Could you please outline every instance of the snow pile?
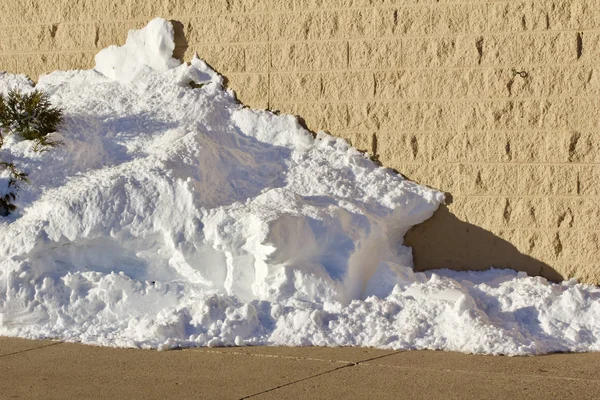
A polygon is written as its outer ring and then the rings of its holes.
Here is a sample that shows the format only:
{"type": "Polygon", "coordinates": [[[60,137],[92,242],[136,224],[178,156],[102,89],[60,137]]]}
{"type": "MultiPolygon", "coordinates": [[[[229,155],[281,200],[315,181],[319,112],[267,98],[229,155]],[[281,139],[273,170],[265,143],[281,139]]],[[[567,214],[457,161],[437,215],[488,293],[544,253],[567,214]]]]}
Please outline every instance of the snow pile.
{"type": "MultiPolygon", "coordinates": [[[[106,48],[96,56],[96,70],[60,72],[41,77],[37,88],[50,94],[53,103],[65,109],[66,120],[55,138],[66,144],[46,153],[34,153],[30,143],[9,138],[0,152],[0,159],[13,162],[28,173],[32,183],[21,190],[17,213],[0,221],[0,334],[32,338],[49,337],[113,346],[160,347],[207,345],[356,345],[400,349],[425,348],[484,353],[522,354],[600,349],[600,289],[568,282],[558,285],[510,271],[413,273],[411,250],[401,244],[408,228],[429,218],[443,200],[443,194],[406,180],[374,163],[340,139],[319,132],[315,140],[294,118],[245,108],[222,85],[222,78],[196,57],[189,66],[171,58],[174,46],[172,25],[158,18],[142,30],[130,32],[126,46],[106,48]]],[[[33,90],[24,76],[0,75],[0,92],[15,87],[33,90]]]]}

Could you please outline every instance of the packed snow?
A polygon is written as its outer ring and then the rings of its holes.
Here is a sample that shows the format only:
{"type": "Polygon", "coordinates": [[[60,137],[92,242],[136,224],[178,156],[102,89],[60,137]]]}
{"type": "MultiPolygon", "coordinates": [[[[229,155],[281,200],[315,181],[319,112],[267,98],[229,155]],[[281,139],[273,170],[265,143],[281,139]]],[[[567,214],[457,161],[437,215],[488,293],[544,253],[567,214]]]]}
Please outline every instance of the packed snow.
{"type": "MultiPolygon", "coordinates": [[[[402,246],[406,230],[430,217],[445,198],[440,192],[419,185],[375,164],[345,141],[320,132],[314,137],[292,117],[246,108],[223,85],[223,79],[198,57],[184,64],[173,58],[173,28],[169,22],[157,18],[142,30],[130,32],[125,47],[111,46],[97,54],[95,70],[56,72],[41,77],[36,88],[50,94],[52,103],[65,109],[65,122],[52,137],[65,145],[42,153],[33,152],[33,143],[9,137],[0,151],[0,160],[11,161],[29,174],[31,184],[21,187],[16,212],[0,221],[0,335],[68,340],[100,345],[167,349],[180,346],[282,345],[293,346],[368,346],[393,349],[439,349],[475,353],[521,355],[565,351],[600,351],[600,288],[569,281],[559,284],[507,270],[414,273],[410,248],[402,246]]],[[[0,74],[0,93],[15,88],[34,90],[24,75],[0,74]]],[[[0,174],[0,191],[6,187],[8,174],[0,174]]]]}

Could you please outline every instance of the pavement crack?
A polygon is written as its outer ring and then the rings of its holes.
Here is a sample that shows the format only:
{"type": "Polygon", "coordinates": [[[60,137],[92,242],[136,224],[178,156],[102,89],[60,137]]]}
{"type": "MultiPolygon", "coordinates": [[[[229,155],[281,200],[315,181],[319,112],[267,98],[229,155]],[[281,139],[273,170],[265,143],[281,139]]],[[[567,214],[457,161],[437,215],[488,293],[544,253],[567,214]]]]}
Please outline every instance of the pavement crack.
{"type": "Polygon", "coordinates": [[[37,350],[48,347],[58,345],[63,343],[61,342],[56,342],[41,346],[23,350],[5,354],[1,355],[0,354],[0,358],[8,357],[9,356],[16,355],[32,351],[37,350]]]}
{"type": "MultiPolygon", "coordinates": [[[[341,366],[316,374],[280,385],[263,391],[246,396],[240,398],[240,400],[248,399],[280,389],[289,386],[325,375],[330,374],[336,371],[347,368],[357,366],[361,364],[387,357],[400,353],[401,351],[395,352],[355,362],[348,362],[341,366]]],[[[328,360],[318,360],[321,361],[330,361],[328,360]]]]}

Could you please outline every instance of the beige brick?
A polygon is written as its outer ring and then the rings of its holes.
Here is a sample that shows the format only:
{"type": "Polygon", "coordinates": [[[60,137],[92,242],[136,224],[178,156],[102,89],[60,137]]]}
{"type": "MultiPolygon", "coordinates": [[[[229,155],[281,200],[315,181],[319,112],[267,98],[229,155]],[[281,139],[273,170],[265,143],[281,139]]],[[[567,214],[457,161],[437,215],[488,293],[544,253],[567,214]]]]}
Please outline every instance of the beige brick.
{"type": "Polygon", "coordinates": [[[572,30],[576,29],[580,30],[595,29],[600,28],[600,1],[596,0],[579,0],[575,1],[567,0],[554,0],[547,2],[548,28],[552,30],[572,30]]]}
{"type": "Polygon", "coordinates": [[[492,199],[484,197],[454,196],[451,206],[452,212],[458,219],[467,223],[477,226],[483,226],[489,229],[492,225],[492,219],[494,215],[501,212],[502,208],[502,198],[496,198],[492,199]]]}
{"type": "Polygon", "coordinates": [[[329,100],[340,101],[373,99],[374,94],[374,78],[372,73],[354,72],[329,72],[323,74],[323,100],[329,100]]]}
{"type": "Polygon", "coordinates": [[[265,74],[230,74],[228,77],[228,87],[232,88],[241,102],[254,108],[258,103],[260,108],[268,99],[268,76],[265,74]]]}
{"type": "Polygon", "coordinates": [[[600,231],[594,232],[578,232],[578,241],[573,240],[572,242],[568,243],[568,246],[573,249],[572,253],[581,261],[593,262],[597,262],[598,258],[598,254],[600,254],[600,231]]]}
{"type": "Polygon", "coordinates": [[[515,144],[513,140],[511,132],[488,132],[487,135],[488,146],[487,151],[489,162],[510,162],[514,161],[515,144]]]}
{"type": "Polygon", "coordinates": [[[431,23],[433,33],[442,35],[447,34],[467,33],[474,34],[479,34],[486,31],[487,4],[462,4],[460,5],[455,5],[433,8],[431,23]]]}
{"type": "Polygon", "coordinates": [[[551,63],[562,63],[575,62],[577,59],[577,35],[574,33],[567,32],[563,33],[540,33],[521,36],[518,42],[519,47],[518,52],[521,62],[534,64],[551,63]]]}
{"type": "Polygon", "coordinates": [[[40,53],[36,54],[20,55],[17,61],[17,67],[20,72],[30,77],[33,81],[37,81],[40,75],[49,73],[58,69],[59,69],[59,55],[55,53],[40,53]]]}
{"type": "Polygon", "coordinates": [[[357,149],[361,151],[369,152],[372,148],[372,133],[352,133],[344,135],[344,137],[347,137],[351,145],[357,149]]]}
{"type": "Polygon", "coordinates": [[[490,68],[485,70],[485,83],[486,87],[485,92],[492,97],[538,97],[547,96],[553,85],[548,83],[555,81],[554,77],[548,78],[548,67],[525,67],[523,68],[507,67],[505,68],[490,68]],[[521,72],[526,72],[526,77],[518,75],[521,72]]]}
{"type": "Polygon", "coordinates": [[[458,36],[460,37],[406,39],[402,41],[402,46],[403,66],[410,68],[453,67],[460,66],[474,66],[479,65],[480,61],[479,53],[477,45],[478,39],[474,37],[458,36]]]}
{"type": "Polygon", "coordinates": [[[111,45],[124,45],[127,38],[128,32],[132,29],[138,28],[134,22],[119,22],[117,23],[100,23],[96,25],[95,40],[96,48],[101,49],[111,45]]]}
{"type": "Polygon", "coordinates": [[[578,193],[584,196],[596,196],[600,195],[600,185],[597,183],[600,182],[600,165],[592,165],[590,166],[583,166],[579,167],[579,173],[578,178],[579,189],[578,193]]]}
{"type": "Polygon", "coordinates": [[[18,64],[18,56],[12,55],[0,55],[0,71],[13,73],[17,73],[18,71],[17,62],[18,64]]]}
{"type": "Polygon", "coordinates": [[[594,198],[563,198],[558,197],[547,199],[548,205],[548,226],[551,228],[564,230],[565,229],[590,230],[597,229],[600,223],[600,199],[594,198]]]}
{"type": "Polygon", "coordinates": [[[411,162],[426,162],[428,158],[427,151],[427,135],[417,132],[410,133],[398,132],[382,132],[377,134],[378,142],[378,153],[382,162],[387,163],[392,160],[402,163],[411,162]]]}
{"type": "Polygon", "coordinates": [[[463,164],[459,166],[461,182],[461,193],[464,195],[513,195],[516,193],[519,171],[516,166],[508,165],[463,164]]]}
{"type": "Polygon", "coordinates": [[[520,53],[518,49],[524,47],[518,47],[521,40],[522,40],[519,36],[518,41],[516,36],[508,34],[509,35],[491,35],[480,38],[478,42],[481,50],[480,64],[486,66],[510,66],[517,65],[524,62],[524,55],[520,53]]]}
{"type": "Polygon", "coordinates": [[[510,197],[505,199],[501,215],[495,215],[498,219],[498,226],[509,226],[514,228],[527,229],[544,229],[548,227],[548,205],[546,199],[542,198],[528,198],[510,197]]]}
{"type": "Polygon", "coordinates": [[[219,36],[221,42],[242,42],[267,41],[268,37],[268,19],[266,15],[258,14],[256,15],[229,15],[221,18],[219,27],[220,31],[219,36]]]}
{"type": "Polygon", "coordinates": [[[390,9],[388,8],[375,10],[374,19],[374,33],[376,37],[397,36],[413,36],[426,35],[431,33],[431,9],[428,7],[402,7],[400,8],[390,9]]]}
{"type": "Polygon", "coordinates": [[[568,65],[570,66],[548,67],[548,80],[547,84],[549,96],[596,96],[600,95],[600,67],[591,65],[568,65]]]}
{"type": "Polygon", "coordinates": [[[581,57],[578,59],[583,62],[593,63],[597,64],[600,63],[600,54],[597,50],[600,46],[600,32],[580,32],[581,42],[581,57]]]}
{"type": "Polygon", "coordinates": [[[588,132],[569,131],[565,132],[547,132],[538,134],[541,136],[545,136],[547,161],[552,162],[594,163],[600,163],[600,132],[594,131],[588,132]]]}
{"type": "Polygon", "coordinates": [[[178,0],[169,0],[165,2],[166,4],[166,14],[171,18],[201,16],[207,14],[214,14],[226,12],[231,1],[227,2],[220,0],[206,0],[200,1],[178,0]]]}
{"type": "Polygon", "coordinates": [[[201,44],[210,44],[219,42],[221,40],[219,32],[219,24],[220,18],[213,16],[200,16],[191,18],[186,26],[186,38],[190,46],[201,44]]]}
{"type": "MultiPolygon", "coordinates": [[[[4,0],[0,2],[0,27],[9,26],[19,25],[26,22],[23,21],[24,7],[27,4],[20,0],[4,0]]],[[[0,35],[0,41],[2,40],[0,35]]]]}
{"type": "Polygon", "coordinates": [[[396,109],[393,104],[369,103],[348,103],[348,130],[357,133],[373,132],[382,129],[396,129],[401,125],[397,116],[396,109]]]}
{"type": "Polygon", "coordinates": [[[271,75],[271,89],[272,99],[275,101],[315,101],[319,99],[320,95],[321,79],[321,75],[317,73],[275,73],[271,75]]]}
{"type": "Polygon", "coordinates": [[[522,165],[519,170],[519,178],[518,193],[525,195],[538,195],[542,196],[555,195],[572,195],[577,194],[577,181],[578,171],[576,167],[567,165],[522,165]]]}
{"type": "Polygon", "coordinates": [[[463,101],[456,104],[456,112],[453,123],[454,123],[454,129],[468,131],[474,130],[479,131],[489,129],[487,122],[487,114],[490,107],[489,102],[479,101],[463,101]]]}
{"type": "Polygon", "coordinates": [[[494,32],[503,32],[536,31],[548,29],[549,23],[548,12],[549,14],[549,6],[542,1],[514,1],[510,2],[496,2],[489,4],[487,13],[489,31],[494,32]]]}
{"type": "Polygon", "coordinates": [[[294,4],[295,0],[268,0],[268,8],[270,11],[281,12],[289,12],[293,10],[294,10],[294,4]]]}
{"type": "Polygon", "coordinates": [[[347,104],[324,104],[322,107],[322,122],[320,128],[326,130],[330,132],[338,132],[346,130],[348,126],[348,108],[347,104]]]}
{"type": "Polygon", "coordinates": [[[322,14],[322,38],[327,39],[347,39],[368,38],[373,37],[373,10],[340,10],[338,11],[324,11],[322,14]]]}
{"type": "Polygon", "coordinates": [[[591,130],[600,128],[600,111],[600,99],[594,98],[579,98],[575,104],[573,102],[569,102],[574,108],[576,105],[576,112],[571,110],[576,116],[576,121],[572,121],[571,126],[578,129],[591,130]]]}
{"type": "Polygon", "coordinates": [[[352,41],[349,45],[349,67],[352,69],[388,69],[397,68],[402,65],[402,42],[399,40],[368,40],[364,41],[352,41]]]}
{"type": "Polygon", "coordinates": [[[293,71],[295,68],[295,45],[290,43],[271,43],[270,46],[271,71],[293,71]]]}
{"type": "Polygon", "coordinates": [[[321,34],[321,14],[317,12],[304,12],[300,13],[292,13],[272,14],[270,24],[270,39],[275,41],[296,40],[303,40],[318,39],[321,34]]]}
{"type": "MultiPolygon", "coordinates": [[[[231,0],[228,2],[226,2],[228,7],[228,11],[236,13],[243,13],[241,12],[250,13],[259,13],[266,12],[270,10],[269,6],[270,0],[231,0]]],[[[212,0],[218,3],[223,1],[222,0],[212,0]]]]}
{"type": "Polygon", "coordinates": [[[269,46],[266,44],[252,44],[254,45],[249,45],[244,48],[245,54],[245,68],[246,72],[268,72],[269,68],[269,46]]]}
{"type": "MultiPolygon", "coordinates": [[[[169,2],[159,1],[137,0],[128,0],[129,6],[129,16],[134,19],[143,19],[141,18],[151,19],[160,16],[165,18],[169,15],[168,6],[169,2]]],[[[188,14],[182,14],[185,15],[190,15],[188,14]]]]}
{"type": "Polygon", "coordinates": [[[205,45],[203,46],[197,46],[196,49],[198,56],[218,71],[223,73],[234,72],[245,72],[245,62],[244,45],[205,45]]]}
{"type": "Polygon", "coordinates": [[[295,48],[296,66],[297,70],[321,70],[346,69],[348,60],[348,46],[347,42],[341,42],[336,41],[332,42],[302,42],[297,44],[295,48]]]}
{"type": "Polygon", "coordinates": [[[95,52],[70,52],[66,53],[59,53],[59,62],[62,70],[77,69],[86,70],[94,67],[95,63],[94,58],[95,52]]]}
{"type": "Polygon", "coordinates": [[[433,162],[487,162],[487,138],[484,132],[437,132],[429,136],[429,142],[428,146],[429,152],[429,160],[433,162]]]}
{"type": "Polygon", "coordinates": [[[430,74],[431,77],[427,84],[433,88],[432,97],[439,99],[482,98],[486,93],[486,83],[484,71],[480,69],[446,69],[444,70],[437,70],[430,74]]]}

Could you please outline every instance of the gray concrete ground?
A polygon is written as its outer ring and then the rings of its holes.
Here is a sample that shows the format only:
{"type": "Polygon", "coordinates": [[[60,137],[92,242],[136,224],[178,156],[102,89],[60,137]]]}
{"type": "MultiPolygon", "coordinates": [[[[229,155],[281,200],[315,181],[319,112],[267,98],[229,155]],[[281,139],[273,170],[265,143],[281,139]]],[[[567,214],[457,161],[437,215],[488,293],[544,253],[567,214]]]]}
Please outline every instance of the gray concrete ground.
{"type": "Polygon", "coordinates": [[[263,347],[198,349],[162,351],[103,348],[78,344],[5,338],[0,338],[0,399],[198,399],[483,399],[600,399],[600,353],[580,354],[564,354],[534,357],[477,356],[446,352],[421,351],[399,352],[360,348],[267,348],[263,347]]]}

